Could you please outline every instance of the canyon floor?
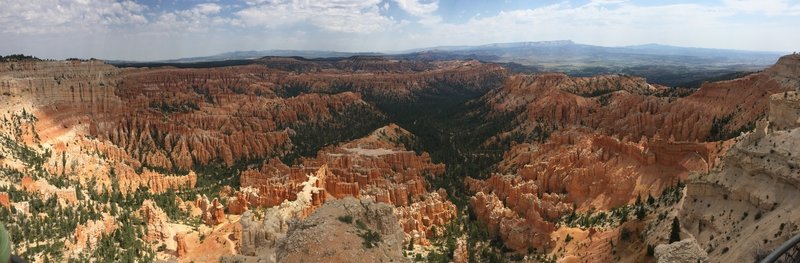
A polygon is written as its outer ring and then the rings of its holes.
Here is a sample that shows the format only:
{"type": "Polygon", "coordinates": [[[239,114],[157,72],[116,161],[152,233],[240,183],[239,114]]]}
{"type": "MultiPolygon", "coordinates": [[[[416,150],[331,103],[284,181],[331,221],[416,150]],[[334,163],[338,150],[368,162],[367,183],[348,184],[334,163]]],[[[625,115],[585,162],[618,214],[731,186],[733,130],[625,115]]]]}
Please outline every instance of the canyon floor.
{"type": "Polygon", "coordinates": [[[264,57],[246,65],[197,68],[153,67],[116,67],[98,60],[44,61],[29,59],[0,63],[0,219],[9,231],[13,253],[30,262],[615,262],[720,262],[756,260],[799,232],[800,137],[800,55],[785,55],[769,68],[736,78],[705,83],[698,88],[668,87],[649,83],[644,78],[626,75],[570,76],[560,73],[515,74],[500,65],[472,60],[393,59],[369,56],[311,60],[293,57],[264,57]]]}

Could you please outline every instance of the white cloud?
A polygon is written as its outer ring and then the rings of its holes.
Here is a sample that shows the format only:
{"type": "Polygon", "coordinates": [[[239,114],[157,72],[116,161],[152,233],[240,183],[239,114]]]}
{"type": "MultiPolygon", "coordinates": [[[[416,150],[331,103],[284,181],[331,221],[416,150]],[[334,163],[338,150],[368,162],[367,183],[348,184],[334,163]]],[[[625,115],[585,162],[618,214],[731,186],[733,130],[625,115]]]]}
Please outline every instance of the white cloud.
{"type": "Polygon", "coordinates": [[[394,0],[398,5],[401,9],[412,15],[417,16],[425,16],[430,14],[434,12],[438,9],[438,1],[433,1],[429,3],[423,3],[418,0],[394,0]]]}
{"type": "Polygon", "coordinates": [[[672,4],[645,6],[628,1],[598,0],[586,4],[575,6],[566,2],[535,8],[506,11],[502,11],[492,16],[475,17],[463,23],[441,23],[427,27],[429,32],[421,34],[410,42],[424,46],[471,44],[523,41],[569,39],[582,43],[614,46],[651,43],[691,46],[729,48],[760,50],[781,50],[786,48],[786,42],[795,43],[800,42],[800,37],[796,34],[773,34],[772,32],[791,32],[796,31],[790,23],[781,22],[741,20],[737,18],[743,11],[728,5],[672,4]],[[780,39],[785,42],[771,42],[764,39],[780,39]]]}
{"type": "Polygon", "coordinates": [[[119,2],[112,0],[80,1],[62,0],[4,0],[0,12],[0,32],[18,34],[34,34],[67,33],[79,31],[103,31],[110,26],[130,25],[147,23],[148,19],[139,13],[147,8],[132,1],[119,2]]]}
{"type": "Polygon", "coordinates": [[[230,24],[233,20],[229,18],[222,17],[218,15],[223,7],[214,3],[200,3],[189,9],[162,13],[156,18],[154,22],[138,30],[148,34],[162,34],[193,33],[202,32],[214,29],[219,26],[230,24]]]}
{"type": "Polygon", "coordinates": [[[443,19],[439,16],[433,15],[434,12],[438,10],[438,0],[435,0],[429,3],[424,3],[420,0],[392,0],[397,4],[399,8],[411,15],[419,18],[418,22],[423,25],[434,26],[440,23],[443,19]]]}
{"type": "Polygon", "coordinates": [[[276,1],[251,2],[251,6],[236,12],[241,24],[249,26],[261,26],[273,29],[282,26],[305,22],[328,31],[350,33],[367,33],[381,31],[397,24],[392,18],[381,15],[379,8],[380,0],[343,0],[321,1],[295,0],[274,0],[276,1]]]}
{"type": "Polygon", "coordinates": [[[783,15],[800,15],[800,3],[790,4],[790,1],[786,0],[724,0],[723,2],[725,6],[734,10],[745,13],[761,13],[772,16],[783,15]]]}
{"type": "Polygon", "coordinates": [[[222,7],[217,4],[213,3],[202,3],[204,4],[199,4],[192,9],[190,10],[193,12],[197,12],[195,13],[206,15],[211,14],[215,14],[220,12],[221,8],[222,7]]]}
{"type": "Polygon", "coordinates": [[[561,1],[551,5],[529,4],[533,7],[500,11],[482,10],[480,14],[463,13],[461,17],[473,17],[463,22],[448,21],[456,18],[436,0],[240,0],[234,3],[215,0],[205,0],[181,10],[164,9],[156,4],[147,6],[134,0],[0,0],[0,52],[69,57],[80,55],[111,58],[122,57],[172,58],[176,56],[206,55],[229,50],[284,48],[359,51],[385,51],[442,45],[462,45],[504,42],[568,39],[581,43],[613,46],[650,43],[691,46],[764,50],[793,50],[800,41],[796,26],[800,23],[800,3],[796,0],[723,0],[713,3],[696,2],[684,4],[642,4],[638,1],[617,0],[561,1]],[[404,12],[409,18],[390,17],[389,12],[404,12]]]}

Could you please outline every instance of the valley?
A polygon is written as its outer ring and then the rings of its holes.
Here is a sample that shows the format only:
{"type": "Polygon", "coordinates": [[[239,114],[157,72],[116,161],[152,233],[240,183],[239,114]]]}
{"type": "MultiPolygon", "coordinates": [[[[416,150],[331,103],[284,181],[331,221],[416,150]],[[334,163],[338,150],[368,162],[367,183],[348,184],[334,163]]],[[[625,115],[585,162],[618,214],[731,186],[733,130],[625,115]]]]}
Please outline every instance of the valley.
{"type": "Polygon", "coordinates": [[[295,57],[272,57],[180,67],[168,65],[112,65],[100,60],[44,61],[25,56],[0,63],[0,219],[9,231],[13,253],[30,262],[178,261],[183,262],[338,262],[668,262],[672,250],[692,247],[688,260],[706,262],[756,259],[799,232],[797,225],[800,125],[800,55],[785,55],[768,68],[699,83],[696,87],[669,87],[640,76],[620,74],[578,76],[555,72],[518,73],[503,64],[467,59],[420,59],[367,55],[342,58],[306,59],[295,57]]]}

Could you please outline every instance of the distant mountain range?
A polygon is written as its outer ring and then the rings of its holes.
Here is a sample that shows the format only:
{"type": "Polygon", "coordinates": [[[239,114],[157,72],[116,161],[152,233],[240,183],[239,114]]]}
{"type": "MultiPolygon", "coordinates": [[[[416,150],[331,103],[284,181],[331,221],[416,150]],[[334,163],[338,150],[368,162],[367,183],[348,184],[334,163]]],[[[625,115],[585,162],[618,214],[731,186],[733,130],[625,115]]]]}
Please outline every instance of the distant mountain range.
{"type": "MultiPolygon", "coordinates": [[[[414,49],[397,52],[347,52],[312,50],[284,50],[238,51],[228,52],[210,56],[192,57],[148,62],[175,63],[188,63],[230,60],[238,60],[255,59],[267,56],[292,56],[308,58],[324,58],[362,56],[436,57],[434,56],[451,57],[458,56],[465,57],[484,58],[494,62],[515,62],[525,65],[531,65],[561,61],[590,62],[600,60],[613,60],[638,58],[638,60],[647,61],[653,58],[666,57],[675,57],[681,61],[690,58],[700,59],[704,63],[713,62],[726,64],[755,65],[769,65],[775,62],[784,53],[776,52],[752,51],[682,47],[654,44],[617,47],[609,47],[581,44],[568,40],[553,41],[498,43],[473,46],[442,46],[414,49]]],[[[114,62],[134,62],[132,61],[110,61],[114,62]]]]}
{"type": "Polygon", "coordinates": [[[268,56],[302,57],[307,59],[322,58],[344,58],[356,56],[380,56],[397,59],[432,60],[472,59],[503,64],[507,69],[517,72],[533,72],[548,71],[563,72],[575,76],[588,76],[602,74],[626,74],[646,77],[650,82],[676,86],[698,86],[702,79],[722,77],[729,75],[760,70],[774,63],[784,53],[776,52],[752,51],[682,47],[655,44],[615,47],[609,47],[581,44],[568,40],[555,41],[500,43],[472,46],[442,46],[384,53],[372,52],[347,52],[304,50],[236,51],[209,56],[146,62],[118,61],[106,61],[119,66],[151,66],[166,65],[184,67],[250,64],[252,60],[268,56]]]}
{"type": "Polygon", "coordinates": [[[150,61],[152,62],[175,63],[186,63],[207,62],[229,60],[238,60],[257,59],[262,57],[271,56],[302,57],[307,58],[323,58],[344,57],[348,57],[360,55],[367,56],[381,56],[386,54],[371,52],[356,53],[346,52],[327,51],[305,50],[266,50],[264,51],[235,51],[209,56],[183,58],[158,61],[150,61]]]}

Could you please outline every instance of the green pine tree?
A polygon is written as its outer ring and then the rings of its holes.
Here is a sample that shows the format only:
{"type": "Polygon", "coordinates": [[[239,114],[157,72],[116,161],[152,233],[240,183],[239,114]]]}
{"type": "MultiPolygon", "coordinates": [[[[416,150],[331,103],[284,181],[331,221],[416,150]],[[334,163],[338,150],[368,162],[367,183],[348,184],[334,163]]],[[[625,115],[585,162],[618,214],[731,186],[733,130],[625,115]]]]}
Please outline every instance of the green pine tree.
{"type": "Polygon", "coordinates": [[[680,223],[677,217],[674,217],[672,223],[671,231],[669,239],[669,243],[673,243],[679,241],[680,241],[680,223]]]}

